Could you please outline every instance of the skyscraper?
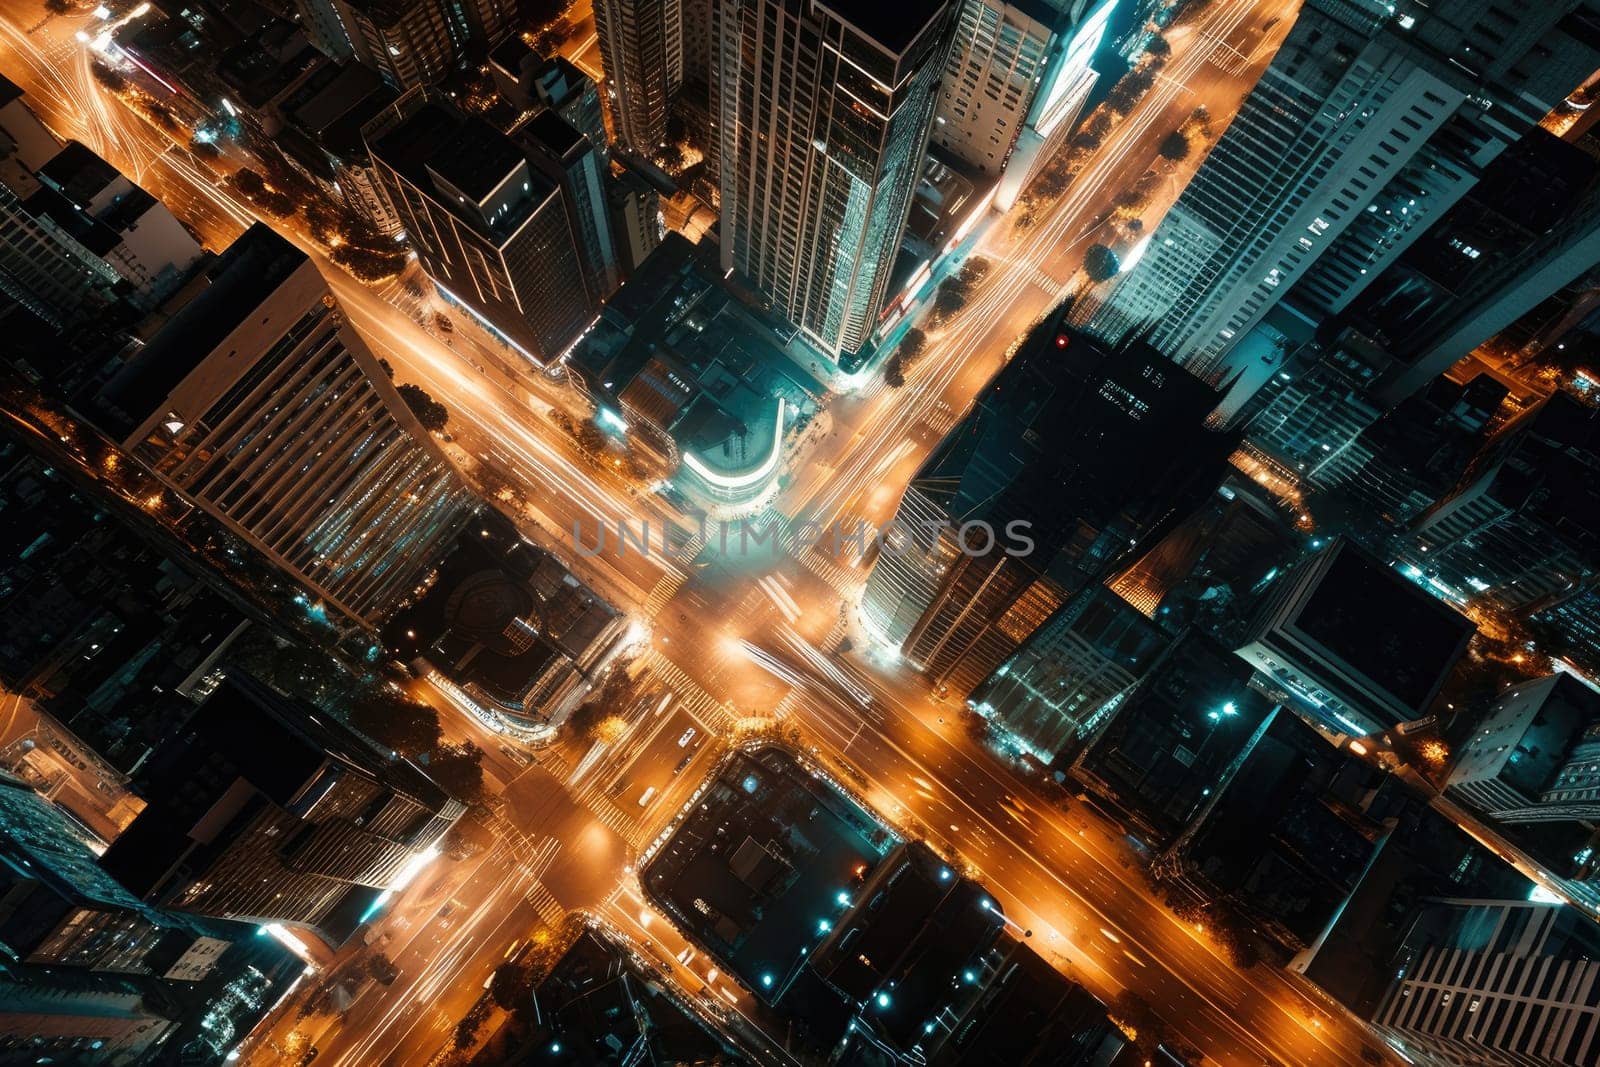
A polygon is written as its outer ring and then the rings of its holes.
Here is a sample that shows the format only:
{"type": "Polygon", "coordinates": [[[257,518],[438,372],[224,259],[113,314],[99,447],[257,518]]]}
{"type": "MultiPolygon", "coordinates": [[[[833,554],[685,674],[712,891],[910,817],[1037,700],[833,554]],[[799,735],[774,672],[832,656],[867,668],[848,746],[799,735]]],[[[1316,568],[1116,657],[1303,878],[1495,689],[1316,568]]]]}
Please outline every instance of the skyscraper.
{"type": "Polygon", "coordinates": [[[1361,735],[1378,732],[1424,715],[1447,674],[1465,650],[1475,626],[1466,618],[1355,545],[1340,539],[1275,581],[1262,599],[1247,639],[1237,654],[1257,669],[1265,686],[1289,695],[1302,715],[1327,730],[1361,735]]]}
{"type": "Polygon", "coordinates": [[[442,95],[415,89],[367,126],[365,136],[384,191],[418,253],[421,266],[444,295],[492,329],[523,357],[505,368],[510,376],[525,374],[558,357],[578,336],[597,312],[599,298],[590,296],[579,244],[560,183],[532,164],[526,147],[479,118],[466,116],[442,95]]]}
{"type": "Polygon", "coordinates": [[[912,478],[877,554],[862,602],[863,620],[878,639],[897,648],[937,682],[964,697],[999,666],[1067,600],[1138,557],[1217,489],[1235,437],[1205,428],[1219,394],[1139,342],[1118,348],[1065,326],[1065,305],[1025,338],[1020,350],[912,478]]]}
{"type": "Polygon", "coordinates": [[[376,621],[409,594],[420,569],[434,562],[445,540],[470,514],[473,499],[394,389],[363,341],[345,321],[324,280],[307,256],[259,223],[233,243],[206,271],[207,288],[187,302],[102,390],[94,405],[100,425],[167,484],[351,618],[376,621]]]}
{"type": "Polygon", "coordinates": [[[1489,444],[1465,479],[1415,522],[1404,558],[1423,574],[1463,597],[1479,597],[1506,613],[1526,614],[1544,610],[1593,586],[1600,577],[1600,411],[1558,392],[1489,444]]]}
{"type": "Polygon", "coordinates": [[[1159,319],[1151,340],[1204,377],[1220,372],[1228,355],[1280,300],[1314,321],[1340,310],[1477,181],[1482,168],[1600,65],[1600,26],[1593,3],[1564,2],[1511,11],[1492,0],[1389,6],[1310,0],[1260,81],[1152,239],[1144,255],[1095,316],[1095,329],[1114,331],[1159,319]]]}
{"type": "Polygon", "coordinates": [[[1110,711],[1166,648],[1170,640],[1152,621],[1109,589],[1102,587],[1086,590],[1042,626],[996,672],[973,692],[970,700],[981,714],[995,718],[1007,731],[1041,759],[1048,762],[1061,752],[1071,752],[1078,738],[1090,730],[1101,715],[1110,711]]]}
{"type": "Polygon", "coordinates": [[[723,265],[744,275],[822,353],[852,370],[871,341],[919,175],[937,101],[937,86],[951,47],[956,4],[949,0],[920,0],[907,6],[831,5],[820,0],[755,0],[719,4],[721,36],[713,77],[720,167],[723,265]]]}
{"type": "Polygon", "coordinates": [[[1578,910],[1560,904],[1520,901],[1434,900],[1418,914],[1395,960],[1394,980],[1371,1022],[1416,1063],[1502,1067],[1524,1064],[1592,1064],[1600,1050],[1600,1010],[1593,993],[1600,988],[1600,933],[1578,910]]]}
{"type": "Polygon", "coordinates": [[[684,80],[683,0],[595,0],[594,16],[617,140],[633,152],[648,159],[666,141],[669,110],[684,80]]]}
{"type": "Polygon", "coordinates": [[[312,0],[295,0],[310,38],[325,52],[336,57],[351,56],[382,75],[397,90],[435,84],[469,60],[485,53],[487,48],[509,32],[516,16],[516,0],[312,0]]]}
{"type": "Polygon", "coordinates": [[[1459,746],[1447,787],[1454,796],[1501,823],[1589,820],[1600,812],[1600,695],[1569,674],[1559,673],[1525,682],[1503,691],[1469,740],[1459,746]]]}
{"type": "Polygon", "coordinates": [[[336,946],[358,925],[367,907],[440,838],[465,810],[408,763],[389,757],[352,730],[244,675],[232,675],[198,709],[179,738],[161,748],[137,778],[148,805],[101,858],[107,871],[145,901],[176,911],[257,924],[279,922],[308,927],[336,946]]]}
{"type": "Polygon", "coordinates": [[[578,255],[588,304],[597,308],[620,284],[620,270],[612,236],[606,186],[607,170],[601,150],[553,109],[546,108],[517,128],[512,137],[528,151],[531,162],[559,187],[578,255]]]}
{"type": "Polygon", "coordinates": [[[962,0],[953,47],[943,79],[932,140],[984,175],[1007,173],[997,189],[996,205],[1007,210],[1039,164],[1051,156],[1070,131],[1099,75],[1088,65],[1119,0],[962,0]]]}

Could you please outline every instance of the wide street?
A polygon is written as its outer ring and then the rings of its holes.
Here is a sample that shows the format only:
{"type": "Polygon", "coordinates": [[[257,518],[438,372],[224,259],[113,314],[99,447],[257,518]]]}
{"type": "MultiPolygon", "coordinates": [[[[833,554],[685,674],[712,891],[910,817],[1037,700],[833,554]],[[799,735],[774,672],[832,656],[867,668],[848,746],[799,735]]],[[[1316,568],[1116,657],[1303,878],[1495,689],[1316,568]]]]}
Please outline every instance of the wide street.
{"type": "MultiPolygon", "coordinates": [[[[1075,805],[1069,814],[1042,800],[1030,778],[976,743],[910,670],[862,651],[838,656],[865,573],[859,558],[791,545],[748,557],[708,550],[692,561],[639,555],[580,558],[570,548],[573,524],[688,522],[669,505],[585,460],[545,415],[570,402],[557,382],[535,395],[501,387],[474,356],[486,346],[464,323],[445,339],[421,328],[399,282],[370,288],[329,263],[302,232],[284,231],[315,257],[353,324],[403,381],[416,381],[450,408],[451,454],[475,475],[483,464],[513,487],[525,531],[563,554],[583,578],[650,626],[650,646],[639,666],[646,697],[627,710],[628,733],[607,747],[539,753],[537,764],[467,716],[446,715],[449,733],[477,741],[513,833],[454,883],[450,912],[424,893],[406,895],[380,924],[402,976],[389,989],[372,991],[318,1041],[321,1064],[425,1064],[438,1052],[510,942],[539,914],[577,907],[603,913],[687,985],[737,1010],[743,998],[637,899],[630,866],[707,771],[717,750],[742,725],[778,719],[802,726],[807,744],[885,814],[962,860],[989,888],[1045,955],[1106,997],[1131,988],[1157,1007],[1212,1063],[1357,1063],[1375,1041],[1349,1019],[1326,1011],[1280,971],[1233,968],[1204,934],[1177,921],[1153,896],[1121,832],[1075,805]]],[[[1167,35],[1173,51],[1155,85],[1025,234],[998,216],[978,232],[970,251],[995,265],[971,303],[935,334],[900,390],[876,380],[829,406],[833,430],[793,469],[766,522],[887,520],[911,472],[997,369],[1016,336],[1072,289],[1086,245],[1101,236],[1116,197],[1156,163],[1158,142],[1204,103],[1221,129],[1293,21],[1288,0],[1211,4],[1167,35]]],[[[80,138],[143,183],[218,250],[254,219],[210,171],[106,92],[88,72],[87,48],[73,36],[87,15],[47,18],[31,4],[9,4],[0,29],[0,66],[60,136],[80,138]]],[[[1199,160],[1199,153],[1173,170],[1143,218],[1148,233],[1199,160]]],[[[592,64],[592,19],[569,42],[592,64]]],[[[251,1040],[249,1062],[274,1063],[270,1040],[251,1040]]],[[[443,695],[419,683],[419,693],[447,708],[443,695]]]]}

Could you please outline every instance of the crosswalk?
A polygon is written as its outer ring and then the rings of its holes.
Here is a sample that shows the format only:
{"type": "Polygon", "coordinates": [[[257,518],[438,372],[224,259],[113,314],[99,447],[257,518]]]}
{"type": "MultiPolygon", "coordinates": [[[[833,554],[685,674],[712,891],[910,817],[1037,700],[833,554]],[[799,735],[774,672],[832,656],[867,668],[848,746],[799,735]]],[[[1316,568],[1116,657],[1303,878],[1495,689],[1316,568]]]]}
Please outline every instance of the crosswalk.
{"type": "Polygon", "coordinates": [[[533,905],[540,917],[548,926],[558,927],[565,917],[567,911],[556,899],[550,891],[542,882],[535,881],[526,895],[526,900],[533,905]]]}
{"type": "MultiPolygon", "coordinates": [[[[654,618],[677,593],[687,581],[687,575],[676,571],[669,571],[659,579],[644,603],[643,612],[646,618],[654,618]]],[[[696,541],[703,543],[703,538],[697,535],[696,541]]],[[[694,551],[698,552],[699,548],[697,545],[694,551]]]]}
{"type": "Polygon", "coordinates": [[[649,649],[642,658],[647,667],[678,696],[685,711],[715,733],[724,733],[732,729],[736,719],[726,706],[712,697],[678,666],[655,649],[649,649]]]}
{"type": "Polygon", "coordinates": [[[1248,65],[1248,58],[1230,45],[1224,40],[1211,34],[1204,34],[1204,39],[1212,45],[1207,61],[1230,75],[1238,76],[1244,73],[1248,65]]]}

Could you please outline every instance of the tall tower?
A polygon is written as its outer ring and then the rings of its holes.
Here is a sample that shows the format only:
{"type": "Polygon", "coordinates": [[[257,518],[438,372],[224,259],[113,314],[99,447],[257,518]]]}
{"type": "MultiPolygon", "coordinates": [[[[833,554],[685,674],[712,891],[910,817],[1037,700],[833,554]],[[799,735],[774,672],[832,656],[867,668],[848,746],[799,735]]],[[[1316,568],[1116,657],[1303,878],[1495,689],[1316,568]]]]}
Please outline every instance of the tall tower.
{"type": "Polygon", "coordinates": [[[1520,7],[1515,15],[1490,0],[1467,0],[1447,5],[1348,3],[1341,0],[1308,0],[1278,53],[1190,184],[1152,236],[1145,254],[1096,315],[1092,328],[1111,332],[1158,320],[1151,341],[1206,378],[1222,373],[1229,353],[1278,305],[1315,322],[1341,310],[1477,181],[1484,166],[1553,107],[1600,64],[1600,6],[1577,1],[1520,7]]]}
{"type": "MultiPolygon", "coordinates": [[[[415,248],[424,271],[447,298],[488,326],[524,359],[501,368],[516,378],[558,357],[593,319],[600,303],[586,284],[580,236],[568,211],[564,179],[551,177],[530,158],[530,149],[479,118],[465,115],[440,93],[414,89],[363,130],[381,186],[415,248]]],[[[570,152],[593,168],[594,153],[569,140],[559,156],[570,152]]]]}
{"type": "Polygon", "coordinates": [[[308,35],[319,48],[334,57],[351,57],[377,72],[397,91],[433,84],[487,52],[489,47],[509,32],[516,19],[516,0],[302,0],[295,0],[308,35]]]}
{"type": "Polygon", "coordinates": [[[911,480],[879,551],[863,595],[862,615],[869,631],[956,694],[966,696],[1070,599],[1137,558],[1214,492],[1237,438],[1207,428],[1206,420],[1219,399],[1218,393],[1144,344],[1114,347],[1064,326],[1065,306],[1036,330],[911,480]]]}
{"type": "Polygon", "coordinates": [[[901,5],[832,5],[816,0],[720,0],[718,16],[720,38],[714,73],[721,193],[723,266],[740,272],[822,352],[852,370],[871,339],[907,217],[937,102],[936,88],[952,44],[956,4],[950,0],[923,0],[901,5]]]}
{"type": "Polygon", "coordinates": [[[668,112],[683,81],[683,0],[595,0],[594,15],[617,139],[634,153],[648,158],[666,140],[668,112]]]}
{"type": "Polygon", "coordinates": [[[366,345],[343,318],[327,285],[307,256],[259,223],[232,244],[207,272],[208,287],[187,303],[107,384],[96,399],[98,422],[162,480],[350,618],[374,622],[408,596],[420,570],[436,561],[446,539],[469,517],[473,498],[402,401],[366,345]]]}

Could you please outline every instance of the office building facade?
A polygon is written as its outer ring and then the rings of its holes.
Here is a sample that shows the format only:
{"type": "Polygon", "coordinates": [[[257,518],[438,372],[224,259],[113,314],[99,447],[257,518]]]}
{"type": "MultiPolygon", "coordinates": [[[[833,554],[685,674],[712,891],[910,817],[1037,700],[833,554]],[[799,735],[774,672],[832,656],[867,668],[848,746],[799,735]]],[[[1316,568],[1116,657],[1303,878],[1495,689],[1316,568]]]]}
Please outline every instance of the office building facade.
{"type": "Polygon", "coordinates": [[[465,116],[445,97],[426,91],[412,91],[367,126],[364,134],[384,191],[418,255],[421,266],[444,296],[483,323],[518,354],[506,371],[513,376],[529,373],[559,357],[593,319],[599,303],[589,295],[580,249],[561,185],[531,163],[527,148],[480,119],[465,116]]]}
{"type": "Polygon", "coordinates": [[[518,8],[513,0],[295,0],[308,35],[322,51],[337,58],[350,57],[379,73],[397,91],[436,84],[455,70],[486,53],[489,47],[511,32],[518,8]]]}
{"type": "Polygon", "coordinates": [[[666,140],[669,112],[684,81],[684,0],[595,0],[594,15],[615,134],[620,143],[634,153],[649,159],[666,140]]]}
{"type": "Polygon", "coordinates": [[[513,138],[528,151],[529,159],[559,188],[579,260],[587,305],[597,308],[621,285],[620,268],[611,230],[611,219],[607,195],[607,168],[600,150],[579,130],[553,109],[546,108],[513,131],[513,138]]]}
{"type": "Polygon", "coordinates": [[[1468,741],[1458,748],[1447,787],[1452,796],[1500,823],[1576,821],[1600,815],[1600,721],[1600,695],[1572,676],[1560,673],[1519,684],[1503,691],[1468,741]]]}
{"type": "Polygon", "coordinates": [[[1093,321],[1096,329],[1112,332],[1155,321],[1152,341],[1203,376],[1219,375],[1231,350],[1281,301],[1314,321],[1341,310],[1477,181],[1483,166],[1534,124],[1600,63],[1595,9],[1573,1],[1512,14],[1491,0],[1437,6],[1403,5],[1396,9],[1315,0],[1305,6],[1279,51],[1173,209],[1158,227],[1142,260],[1116,287],[1093,321]]]}
{"type": "Polygon", "coordinates": [[[144,901],[175,911],[254,924],[278,922],[306,927],[336,946],[355,929],[369,905],[427,853],[466,810],[406,762],[391,758],[354,732],[311,707],[292,701],[245,675],[231,675],[194,713],[181,737],[161,749],[138,776],[148,806],[101,857],[104,868],[144,901]]]}
{"type": "Polygon", "coordinates": [[[952,45],[956,4],[947,0],[922,0],[908,7],[834,7],[817,0],[765,0],[719,4],[720,39],[713,79],[721,193],[723,267],[738,271],[820,352],[851,370],[860,364],[855,356],[870,345],[899,247],[933,121],[938,85],[952,45]]]}
{"type": "Polygon", "coordinates": [[[878,551],[862,602],[862,619],[876,639],[897,649],[939,684],[965,697],[1071,598],[1134,560],[1214,492],[1235,439],[1204,425],[1219,396],[1210,388],[1144,345],[1111,346],[1067,326],[1065,306],[1033,330],[1012,360],[914,476],[878,551]],[[994,532],[994,541],[970,532],[981,523],[994,532]],[[1017,544],[1013,531],[1025,532],[1027,545],[1017,544]]]}
{"type": "Polygon", "coordinates": [[[344,319],[326,284],[309,258],[259,223],[234,243],[207,271],[208,287],[190,301],[107,383],[95,403],[98,422],[165,484],[223,524],[341,613],[355,620],[376,621],[409,596],[421,571],[434,563],[445,541],[470,515],[475,501],[391,385],[372,353],[344,319]]]}
{"type": "Polygon", "coordinates": [[[1021,648],[973,692],[968,702],[1046,763],[1075,747],[1078,740],[1094,730],[1104,715],[1109,714],[1167,646],[1170,639],[1143,614],[1104,586],[1086,590],[1036,631],[1021,648]]]}
{"type": "Polygon", "coordinates": [[[962,0],[954,43],[940,90],[932,142],[983,175],[1005,175],[996,188],[995,206],[1007,211],[1036,171],[1069,136],[1099,75],[1089,65],[1119,0],[962,0]]]}
{"type": "Polygon", "coordinates": [[[1592,923],[1575,909],[1558,904],[1518,901],[1436,900],[1425,906],[1412,925],[1396,959],[1395,978],[1371,1022],[1414,1062],[1461,1067],[1513,1067],[1532,1063],[1570,1065],[1593,1063],[1600,1052],[1600,937],[1592,923]]]}

